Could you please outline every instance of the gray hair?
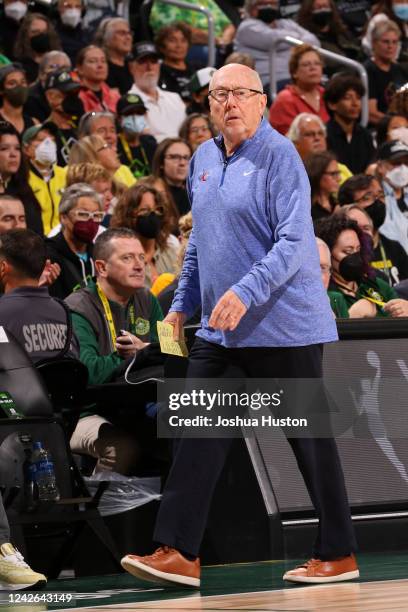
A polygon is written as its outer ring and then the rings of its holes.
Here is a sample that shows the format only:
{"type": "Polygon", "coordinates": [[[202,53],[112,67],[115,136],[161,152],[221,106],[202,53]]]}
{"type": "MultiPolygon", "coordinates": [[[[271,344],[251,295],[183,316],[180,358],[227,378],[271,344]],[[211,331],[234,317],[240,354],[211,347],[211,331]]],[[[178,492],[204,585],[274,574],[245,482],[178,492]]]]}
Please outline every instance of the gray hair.
{"type": "Polygon", "coordinates": [[[98,119],[103,118],[109,118],[114,126],[115,124],[115,115],[108,111],[101,111],[99,112],[91,111],[84,114],[81,119],[79,123],[78,130],[78,137],[82,138],[86,136],[90,136],[93,122],[98,119]]]}
{"type": "Polygon", "coordinates": [[[300,135],[300,125],[302,121],[311,120],[317,121],[318,122],[326,137],[327,130],[325,125],[321,118],[317,115],[310,113],[305,112],[298,114],[292,122],[286,135],[288,139],[295,143],[299,141],[300,135]]]}
{"type": "Polygon", "coordinates": [[[315,236],[315,239],[318,247],[320,246],[326,249],[328,254],[329,259],[331,259],[331,254],[330,249],[326,242],[324,241],[320,238],[315,236]]]}
{"type": "Polygon", "coordinates": [[[397,24],[393,21],[387,19],[379,22],[373,29],[371,33],[371,42],[377,41],[386,33],[391,31],[397,34],[400,40],[401,36],[401,32],[397,24]]]}
{"type": "Polygon", "coordinates": [[[59,214],[67,214],[77,205],[80,198],[83,197],[89,197],[97,204],[100,210],[103,210],[102,200],[99,194],[91,187],[85,183],[76,183],[64,190],[59,206],[59,214]]]}
{"type": "Polygon", "coordinates": [[[53,50],[55,51],[50,51],[45,54],[41,60],[39,64],[39,76],[45,76],[48,65],[58,58],[63,57],[68,67],[68,64],[72,69],[72,64],[70,58],[65,52],[57,50],[53,50]]]}
{"type": "Polygon", "coordinates": [[[107,20],[104,24],[103,30],[101,33],[101,40],[103,47],[112,37],[115,24],[123,23],[127,26],[129,26],[129,22],[127,20],[120,17],[114,17],[107,20]]]}

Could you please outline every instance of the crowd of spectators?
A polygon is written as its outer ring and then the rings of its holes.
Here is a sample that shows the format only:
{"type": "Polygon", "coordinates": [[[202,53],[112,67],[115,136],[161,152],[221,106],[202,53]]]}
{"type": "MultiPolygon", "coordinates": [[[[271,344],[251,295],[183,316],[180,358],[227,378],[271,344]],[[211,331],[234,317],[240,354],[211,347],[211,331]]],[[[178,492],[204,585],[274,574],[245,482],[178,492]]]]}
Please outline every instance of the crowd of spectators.
{"type": "MultiPolygon", "coordinates": [[[[186,182],[189,162],[197,147],[217,134],[209,116],[209,84],[216,68],[226,63],[240,63],[257,69],[269,97],[271,49],[274,49],[277,95],[270,99],[264,119],[293,142],[305,166],[311,185],[311,214],[315,222],[323,281],[328,290],[335,317],[404,317],[408,312],[408,56],[408,3],[397,0],[370,2],[319,0],[246,0],[245,5],[216,0],[201,2],[214,14],[216,41],[216,67],[207,66],[208,28],[203,14],[154,1],[147,32],[115,13],[115,2],[85,3],[81,0],[58,0],[52,10],[30,5],[27,0],[4,0],[0,19],[0,235],[15,230],[26,232],[27,246],[36,244],[29,231],[34,232],[45,246],[44,268],[40,278],[41,293],[65,300],[73,314],[76,354],[86,365],[93,383],[104,384],[123,374],[123,364],[157,338],[155,325],[167,312],[175,289],[192,220],[186,182]],[[358,72],[337,61],[333,53],[362,63],[368,74],[368,92],[358,72]],[[368,125],[361,125],[363,101],[368,93],[368,125]],[[291,45],[286,37],[298,39],[301,44],[291,45]]],[[[76,451],[94,456],[100,468],[133,472],[127,459],[131,438],[95,411],[82,418],[71,442],[76,451]]],[[[232,92],[239,105],[239,92],[232,92]]]]}

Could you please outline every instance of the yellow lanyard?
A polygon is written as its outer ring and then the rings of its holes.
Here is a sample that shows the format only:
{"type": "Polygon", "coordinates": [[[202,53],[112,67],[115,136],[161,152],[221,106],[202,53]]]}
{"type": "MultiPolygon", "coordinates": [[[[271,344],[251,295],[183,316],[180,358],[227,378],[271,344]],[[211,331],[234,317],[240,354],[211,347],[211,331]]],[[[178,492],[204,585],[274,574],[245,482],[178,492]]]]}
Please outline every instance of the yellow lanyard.
{"type": "Polygon", "coordinates": [[[112,312],[107,298],[98,284],[97,285],[97,289],[98,295],[101,300],[104,310],[107,322],[109,327],[111,339],[112,347],[115,352],[116,348],[116,340],[117,336],[113,320],[112,312]]]}

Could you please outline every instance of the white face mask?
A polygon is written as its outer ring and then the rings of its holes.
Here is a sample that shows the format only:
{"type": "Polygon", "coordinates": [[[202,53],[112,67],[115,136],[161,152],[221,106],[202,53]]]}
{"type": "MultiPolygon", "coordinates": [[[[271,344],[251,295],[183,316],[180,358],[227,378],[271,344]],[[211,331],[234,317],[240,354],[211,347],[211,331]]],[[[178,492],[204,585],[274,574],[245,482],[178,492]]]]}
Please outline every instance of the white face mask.
{"type": "Polygon", "coordinates": [[[131,115],[129,116],[125,116],[122,120],[121,124],[123,129],[130,134],[137,134],[142,132],[145,128],[147,124],[144,115],[131,115]]]}
{"type": "Polygon", "coordinates": [[[17,0],[17,1],[11,3],[4,7],[5,15],[9,18],[14,20],[18,22],[26,15],[27,11],[27,5],[24,3],[17,0]]]}
{"type": "Polygon", "coordinates": [[[403,188],[408,185],[408,166],[404,164],[396,167],[386,173],[385,177],[393,187],[398,188],[403,188]]]}
{"type": "Polygon", "coordinates": [[[400,128],[395,128],[390,131],[390,134],[391,140],[396,140],[402,142],[407,145],[408,145],[408,127],[398,127],[400,128]]]}
{"type": "Polygon", "coordinates": [[[35,160],[41,164],[48,165],[52,165],[56,163],[57,159],[57,150],[56,143],[50,138],[48,137],[38,145],[35,150],[35,160]]]}
{"type": "Polygon", "coordinates": [[[77,8],[71,8],[62,12],[60,16],[63,24],[67,26],[75,29],[80,22],[81,20],[81,10],[77,8]]]}

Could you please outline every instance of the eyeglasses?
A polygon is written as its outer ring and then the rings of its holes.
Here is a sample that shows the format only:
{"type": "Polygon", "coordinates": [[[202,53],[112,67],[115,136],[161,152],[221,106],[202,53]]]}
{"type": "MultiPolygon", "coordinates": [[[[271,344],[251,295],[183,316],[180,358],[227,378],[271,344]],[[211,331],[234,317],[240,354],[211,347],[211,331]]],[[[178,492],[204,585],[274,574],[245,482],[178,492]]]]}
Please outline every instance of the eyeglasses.
{"type": "Polygon", "coordinates": [[[74,210],[72,211],[73,215],[77,218],[77,220],[83,221],[87,221],[91,219],[97,223],[101,223],[104,219],[105,213],[101,211],[91,212],[83,210],[74,210]]]}
{"type": "Polygon", "coordinates": [[[133,219],[137,219],[139,217],[147,216],[151,214],[152,212],[161,217],[162,216],[164,215],[164,207],[160,206],[157,207],[153,209],[149,208],[142,208],[138,209],[132,217],[133,219]]]}
{"type": "Polygon", "coordinates": [[[330,172],[325,172],[322,174],[330,176],[333,178],[339,178],[341,175],[340,171],[332,171],[330,172]]]}
{"type": "Polygon", "coordinates": [[[321,67],[322,66],[322,62],[318,61],[311,61],[307,62],[303,62],[299,63],[298,67],[303,68],[317,67],[321,67]]]}
{"type": "Polygon", "coordinates": [[[173,161],[175,161],[179,163],[183,161],[184,161],[188,162],[190,159],[190,155],[172,154],[168,154],[164,156],[164,158],[173,161]]]}
{"type": "Polygon", "coordinates": [[[263,92],[254,89],[246,88],[237,88],[235,89],[216,89],[209,91],[209,95],[218,102],[222,103],[226,102],[228,98],[230,93],[231,93],[237,101],[242,102],[250,98],[254,94],[258,94],[263,95],[263,92]]]}

